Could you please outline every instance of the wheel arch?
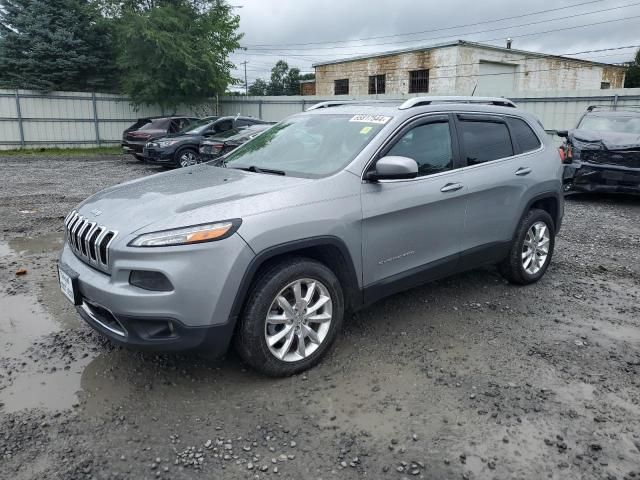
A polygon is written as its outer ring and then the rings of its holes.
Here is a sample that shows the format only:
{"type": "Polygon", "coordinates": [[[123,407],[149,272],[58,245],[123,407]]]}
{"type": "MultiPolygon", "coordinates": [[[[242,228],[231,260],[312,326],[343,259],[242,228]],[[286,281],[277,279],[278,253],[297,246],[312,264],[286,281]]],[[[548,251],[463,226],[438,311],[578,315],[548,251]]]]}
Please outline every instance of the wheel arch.
{"type": "Polygon", "coordinates": [[[561,193],[555,192],[546,192],[537,195],[530,199],[523,210],[520,218],[513,231],[513,236],[517,235],[518,227],[529,211],[533,209],[540,209],[546,211],[551,217],[554,223],[554,229],[556,234],[558,230],[561,222],[561,193]]]}
{"type": "Polygon", "coordinates": [[[198,147],[194,145],[188,144],[187,145],[183,145],[178,147],[175,152],[174,155],[174,161],[179,164],[180,156],[183,152],[189,150],[193,152],[198,156],[199,156],[198,147]]]}
{"type": "Polygon", "coordinates": [[[362,306],[362,292],[359,286],[354,262],[344,241],[337,237],[331,236],[323,236],[297,240],[274,246],[264,250],[256,255],[249,265],[243,276],[232,306],[230,317],[236,319],[241,315],[247,297],[259,274],[263,269],[284,258],[292,256],[298,256],[307,257],[318,261],[329,267],[338,278],[343,289],[346,309],[355,310],[362,306]]]}

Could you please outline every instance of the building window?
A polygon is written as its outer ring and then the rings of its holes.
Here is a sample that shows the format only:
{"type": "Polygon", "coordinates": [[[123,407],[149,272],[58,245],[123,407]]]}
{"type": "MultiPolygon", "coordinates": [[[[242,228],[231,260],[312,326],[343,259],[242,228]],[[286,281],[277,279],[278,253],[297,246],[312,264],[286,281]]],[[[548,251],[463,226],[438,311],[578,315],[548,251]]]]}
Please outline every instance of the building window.
{"type": "Polygon", "coordinates": [[[429,91],[429,70],[419,70],[415,71],[409,71],[409,93],[425,93],[429,91]]]}
{"type": "Polygon", "coordinates": [[[610,89],[610,82],[601,82],[601,87],[599,88],[604,89],[610,89]]]}
{"type": "Polygon", "coordinates": [[[337,95],[348,95],[349,93],[349,79],[340,79],[334,81],[334,94],[337,95]]]}
{"type": "Polygon", "coordinates": [[[386,78],[385,80],[386,75],[382,74],[383,75],[377,75],[369,76],[369,94],[385,94],[385,88],[386,78]]]}

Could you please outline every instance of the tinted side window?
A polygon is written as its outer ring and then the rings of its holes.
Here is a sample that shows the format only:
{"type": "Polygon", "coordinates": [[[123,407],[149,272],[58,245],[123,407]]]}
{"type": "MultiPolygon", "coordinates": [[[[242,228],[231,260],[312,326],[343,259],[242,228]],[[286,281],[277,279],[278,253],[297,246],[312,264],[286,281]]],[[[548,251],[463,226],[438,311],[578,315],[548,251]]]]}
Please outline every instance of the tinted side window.
{"type": "Polygon", "coordinates": [[[251,125],[253,125],[254,122],[252,120],[246,119],[238,119],[236,122],[236,126],[239,127],[245,127],[251,125]]]}
{"type": "Polygon", "coordinates": [[[523,120],[516,118],[509,118],[508,122],[513,136],[516,143],[519,148],[519,153],[524,153],[538,149],[541,145],[540,141],[529,125],[523,120]]]}
{"type": "Polygon", "coordinates": [[[453,160],[449,122],[444,121],[442,122],[425,124],[414,127],[402,136],[386,154],[390,156],[402,156],[414,159],[418,164],[420,176],[432,174],[451,169],[453,168],[453,160]]]}
{"type": "Polygon", "coordinates": [[[224,120],[222,121],[216,122],[214,127],[215,131],[220,132],[224,132],[229,130],[234,127],[233,126],[232,120],[224,120]]]}
{"type": "Polygon", "coordinates": [[[509,133],[507,126],[503,123],[484,121],[475,121],[463,120],[459,123],[462,144],[468,165],[473,165],[511,156],[514,154],[509,133]]]}

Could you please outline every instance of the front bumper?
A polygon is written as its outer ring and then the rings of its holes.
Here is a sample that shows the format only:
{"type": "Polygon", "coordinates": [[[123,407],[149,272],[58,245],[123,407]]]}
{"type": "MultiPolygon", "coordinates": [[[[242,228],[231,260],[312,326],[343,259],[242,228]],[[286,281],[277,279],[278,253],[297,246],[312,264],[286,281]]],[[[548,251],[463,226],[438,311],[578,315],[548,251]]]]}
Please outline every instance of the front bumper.
{"type": "Polygon", "coordinates": [[[123,141],[121,145],[123,150],[123,153],[127,154],[138,155],[142,155],[145,143],[145,141],[137,142],[127,141],[123,141]]]}
{"type": "Polygon", "coordinates": [[[236,319],[231,316],[232,306],[243,275],[253,257],[253,252],[238,234],[223,240],[186,247],[166,247],[145,249],[130,247],[116,248],[111,255],[111,275],[98,271],[78,258],[66,243],[60,257],[60,268],[76,278],[78,304],[76,308],[81,317],[93,328],[116,343],[143,350],[169,351],[204,350],[210,355],[223,354],[229,345],[236,319]],[[129,276],[132,270],[156,271],[165,274],[174,288],[170,291],[150,291],[129,284],[129,276]]]}
{"type": "Polygon", "coordinates": [[[224,324],[202,327],[188,327],[174,319],[166,318],[158,318],[134,317],[113,313],[96,304],[91,304],[85,298],[82,304],[75,307],[78,313],[92,328],[110,339],[113,343],[138,350],[147,351],[175,352],[190,351],[203,351],[212,356],[222,356],[227,350],[234,330],[235,322],[231,321],[224,324]]]}
{"type": "Polygon", "coordinates": [[[564,185],[565,191],[615,193],[621,193],[640,194],[640,168],[631,168],[615,165],[607,165],[584,162],[575,159],[574,162],[565,166],[564,175],[564,185]]]}
{"type": "Polygon", "coordinates": [[[176,149],[172,148],[162,149],[145,147],[142,154],[144,158],[145,162],[152,164],[172,165],[176,163],[174,158],[176,149]]]}

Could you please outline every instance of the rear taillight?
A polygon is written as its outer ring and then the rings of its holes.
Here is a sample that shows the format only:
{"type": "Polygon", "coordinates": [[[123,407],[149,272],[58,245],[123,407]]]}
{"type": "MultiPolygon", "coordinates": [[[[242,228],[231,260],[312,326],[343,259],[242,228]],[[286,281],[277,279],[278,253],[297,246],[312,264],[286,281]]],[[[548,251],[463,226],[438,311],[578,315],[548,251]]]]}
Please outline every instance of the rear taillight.
{"type": "Polygon", "coordinates": [[[560,159],[562,163],[571,163],[573,159],[573,150],[571,145],[565,145],[567,144],[560,146],[558,150],[559,152],[560,159]]]}
{"type": "Polygon", "coordinates": [[[212,144],[211,147],[212,153],[218,153],[223,149],[224,145],[225,144],[219,143],[215,143],[217,144],[212,144]]]}

